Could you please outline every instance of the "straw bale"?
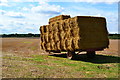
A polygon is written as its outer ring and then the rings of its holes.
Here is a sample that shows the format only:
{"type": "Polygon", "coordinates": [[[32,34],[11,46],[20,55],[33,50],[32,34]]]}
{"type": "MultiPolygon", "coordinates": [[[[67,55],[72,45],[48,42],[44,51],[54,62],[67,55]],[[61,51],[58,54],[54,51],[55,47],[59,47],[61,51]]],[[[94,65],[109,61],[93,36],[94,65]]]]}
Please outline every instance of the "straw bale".
{"type": "Polygon", "coordinates": [[[73,51],[72,40],[72,38],[68,38],[68,40],[67,38],[65,42],[66,50],[68,50],[73,51]]]}
{"type": "Polygon", "coordinates": [[[89,42],[83,43],[80,45],[81,49],[90,49],[103,48],[107,47],[109,43],[108,44],[105,40],[104,42],[98,42],[100,43],[92,42],[91,43],[89,42]]]}
{"type": "Polygon", "coordinates": [[[51,50],[55,50],[55,43],[53,39],[50,41],[51,50]]]}
{"type": "Polygon", "coordinates": [[[44,36],[44,40],[45,42],[49,42],[48,34],[47,32],[44,36]]]}
{"type": "MultiPolygon", "coordinates": [[[[65,30],[66,32],[69,28],[69,25],[68,27],[67,23],[65,19],[62,25],[63,27],[64,32],[65,30]]],[[[68,22],[68,24],[69,24],[69,23],[68,22]]]]}
{"type": "Polygon", "coordinates": [[[58,32],[59,22],[54,23],[54,26],[51,27],[53,27],[53,31],[58,32]]]}
{"type": "Polygon", "coordinates": [[[53,39],[53,32],[52,32],[48,34],[48,39],[51,40],[53,39]]]}
{"type": "Polygon", "coordinates": [[[71,31],[72,36],[75,37],[79,37],[79,28],[72,28],[71,31]]]}
{"type": "Polygon", "coordinates": [[[81,48],[79,47],[80,43],[79,45],[80,38],[78,37],[73,37],[72,40],[72,45],[74,49],[75,50],[81,48]]]}
{"type": "Polygon", "coordinates": [[[53,38],[55,42],[55,43],[59,41],[60,39],[58,35],[60,33],[56,32],[53,34],[53,38]]]}
{"type": "Polygon", "coordinates": [[[60,46],[61,50],[66,50],[65,40],[66,41],[65,39],[64,39],[60,41],[60,46]]]}
{"type": "Polygon", "coordinates": [[[50,36],[50,33],[48,37],[49,41],[53,39],[53,35],[51,34],[50,36]]]}
{"type": "Polygon", "coordinates": [[[69,22],[69,26],[72,28],[77,28],[80,27],[76,24],[79,24],[77,22],[77,18],[71,18],[69,22]]]}
{"type": "Polygon", "coordinates": [[[65,33],[65,39],[73,37],[72,36],[72,34],[70,30],[66,32],[65,33]]]}
{"type": "Polygon", "coordinates": [[[41,35],[41,42],[44,42],[45,40],[44,35],[41,35]]]}
{"type": "Polygon", "coordinates": [[[63,26],[64,22],[65,21],[60,21],[58,28],[58,29],[59,32],[63,31],[63,28],[64,24],[63,26]]]}
{"type": "Polygon", "coordinates": [[[43,41],[41,44],[41,48],[44,50],[46,50],[45,43],[43,41]]]}
{"type": "Polygon", "coordinates": [[[47,43],[46,44],[46,50],[51,50],[50,42],[49,42],[47,43]]]}
{"type": "Polygon", "coordinates": [[[70,15],[58,15],[60,16],[56,16],[54,17],[49,19],[49,24],[53,23],[54,22],[66,19],[70,18],[70,15]]]}
{"type": "Polygon", "coordinates": [[[68,28],[71,28],[70,25],[71,18],[69,18],[63,21],[66,21],[68,28]]]}
{"type": "Polygon", "coordinates": [[[43,31],[43,26],[40,26],[40,31],[42,35],[44,32],[43,33],[44,29],[43,31]]]}
{"type": "Polygon", "coordinates": [[[59,40],[56,44],[57,48],[57,50],[61,50],[60,43],[60,42],[59,40]]]}
{"type": "Polygon", "coordinates": [[[65,36],[65,32],[63,30],[60,34],[59,32],[60,40],[63,40],[65,36]]]}
{"type": "Polygon", "coordinates": [[[53,23],[52,26],[52,31],[55,32],[56,30],[56,25],[55,27],[56,23],[53,23]]]}
{"type": "Polygon", "coordinates": [[[53,24],[49,24],[48,29],[49,29],[49,33],[53,32],[52,27],[53,24]]]}
{"type": "Polygon", "coordinates": [[[107,47],[109,43],[108,37],[108,34],[106,26],[106,20],[104,18],[98,17],[93,17],[87,16],[89,17],[81,16],[75,16],[77,17],[63,19],[59,16],[52,18],[49,20],[50,24],[49,25],[45,25],[40,27],[41,35],[41,48],[45,50],[69,50],[73,51],[82,49],[82,50],[94,48],[100,48],[107,47]]]}
{"type": "Polygon", "coordinates": [[[45,28],[46,28],[46,32],[49,32],[49,25],[46,25],[45,28]]]}
{"type": "Polygon", "coordinates": [[[44,42],[44,35],[41,34],[40,37],[40,41],[43,42],[44,42]]]}
{"type": "Polygon", "coordinates": [[[57,51],[58,49],[57,50],[57,45],[54,41],[55,45],[54,43],[54,50],[57,51]]]}
{"type": "Polygon", "coordinates": [[[108,41],[108,36],[106,27],[106,23],[104,18],[96,17],[83,17],[79,16],[75,18],[79,19],[78,20],[78,25],[80,29],[79,33],[81,38],[80,42],[80,46],[81,48],[80,49],[97,48],[107,47],[108,45],[109,39],[108,41]],[[104,44],[104,42],[106,43],[108,44],[104,44]]]}
{"type": "Polygon", "coordinates": [[[41,41],[40,45],[40,49],[43,49],[43,46],[41,41]]]}
{"type": "Polygon", "coordinates": [[[47,25],[43,25],[45,26],[42,26],[43,32],[42,30],[42,34],[46,34],[48,31],[49,30],[47,25]]]}

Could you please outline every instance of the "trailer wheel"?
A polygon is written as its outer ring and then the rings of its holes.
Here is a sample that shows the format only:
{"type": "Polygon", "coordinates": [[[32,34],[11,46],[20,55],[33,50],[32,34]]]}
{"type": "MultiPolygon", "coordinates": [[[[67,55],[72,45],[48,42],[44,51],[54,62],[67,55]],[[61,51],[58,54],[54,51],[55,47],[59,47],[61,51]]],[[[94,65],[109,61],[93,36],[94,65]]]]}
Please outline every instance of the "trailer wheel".
{"type": "Polygon", "coordinates": [[[53,53],[49,50],[45,52],[47,52],[47,53],[51,55],[53,53]]]}
{"type": "Polygon", "coordinates": [[[95,51],[87,51],[87,57],[90,58],[94,58],[96,54],[95,51]]]}
{"type": "Polygon", "coordinates": [[[68,59],[73,59],[75,56],[75,52],[73,51],[68,51],[67,56],[68,59]]]}

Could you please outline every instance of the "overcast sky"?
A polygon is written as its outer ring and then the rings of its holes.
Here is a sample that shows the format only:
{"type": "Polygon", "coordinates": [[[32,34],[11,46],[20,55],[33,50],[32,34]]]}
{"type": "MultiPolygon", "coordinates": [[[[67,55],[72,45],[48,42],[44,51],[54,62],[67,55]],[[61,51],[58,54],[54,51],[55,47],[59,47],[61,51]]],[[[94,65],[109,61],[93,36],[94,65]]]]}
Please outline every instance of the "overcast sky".
{"type": "Polygon", "coordinates": [[[53,0],[52,1],[44,0],[24,0],[26,1],[18,0],[0,0],[0,34],[21,33],[34,33],[39,34],[39,26],[43,25],[48,24],[48,19],[55,16],[63,14],[67,15],[71,15],[71,17],[78,16],[101,16],[106,18],[107,22],[107,28],[110,34],[111,33],[118,33],[118,0],[97,0],[97,2],[94,0],[70,0],[72,1],[66,0],[61,0],[57,1],[53,0]]]}

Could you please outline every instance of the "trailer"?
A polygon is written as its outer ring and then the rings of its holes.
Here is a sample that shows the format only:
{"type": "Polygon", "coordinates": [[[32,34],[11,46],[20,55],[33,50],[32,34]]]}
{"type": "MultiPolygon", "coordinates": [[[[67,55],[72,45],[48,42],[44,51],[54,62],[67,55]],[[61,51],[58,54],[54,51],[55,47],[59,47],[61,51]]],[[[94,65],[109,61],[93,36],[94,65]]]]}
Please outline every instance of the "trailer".
{"type": "Polygon", "coordinates": [[[60,15],[49,19],[48,25],[46,25],[40,26],[40,45],[41,49],[42,49],[48,52],[57,52],[59,53],[63,51],[67,51],[67,58],[71,59],[72,58],[74,57],[76,51],[80,52],[85,51],[87,52],[87,56],[90,57],[94,57],[95,55],[95,51],[99,51],[104,50],[104,49],[109,47],[108,31],[106,26],[106,19],[103,17],[85,16],[76,16],[71,18],[70,15],[60,15]]]}

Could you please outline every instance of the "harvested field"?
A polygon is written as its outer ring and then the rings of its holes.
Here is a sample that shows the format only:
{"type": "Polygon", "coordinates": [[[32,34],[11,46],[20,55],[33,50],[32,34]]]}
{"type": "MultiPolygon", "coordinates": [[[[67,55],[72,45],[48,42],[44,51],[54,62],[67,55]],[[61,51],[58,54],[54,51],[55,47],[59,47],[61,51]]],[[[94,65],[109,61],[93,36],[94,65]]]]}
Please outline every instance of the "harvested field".
{"type": "MultiPolygon", "coordinates": [[[[23,55],[30,54],[40,54],[44,52],[45,51],[40,50],[40,43],[39,45],[40,41],[40,38],[2,38],[2,44],[1,43],[0,45],[2,45],[2,50],[4,52],[9,52],[19,54],[20,52],[20,56],[22,53],[23,55]]],[[[105,54],[110,55],[108,54],[115,55],[117,56],[118,54],[118,44],[120,44],[120,40],[113,40],[115,39],[112,40],[111,38],[110,42],[109,49],[105,49],[105,51],[102,51],[103,52],[102,54],[105,54]],[[108,50],[108,52],[109,52],[111,53],[107,53],[108,50]],[[105,53],[104,52],[105,52],[107,52],[105,53]]],[[[100,50],[99,52],[97,52],[97,53],[102,52],[100,50]]]]}
{"type": "Polygon", "coordinates": [[[45,51],[40,50],[40,38],[2,38],[2,47],[3,60],[2,65],[2,77],[5,78],[117,78],[118,76],[118,65],[120,58],[119,56],[118,58],[118,44],[120,41],[120,40],[110,40],[110,48],[103,51],[98,51],[95,59],[87,59],[85,55],[83,54],[79,54],[76,58],[75,60],[70,60],[66,59],[66,55],[64,54],[60,54],[58,55],[56,54],[49,56],[48,53],[44,52],[45,51]]]}

